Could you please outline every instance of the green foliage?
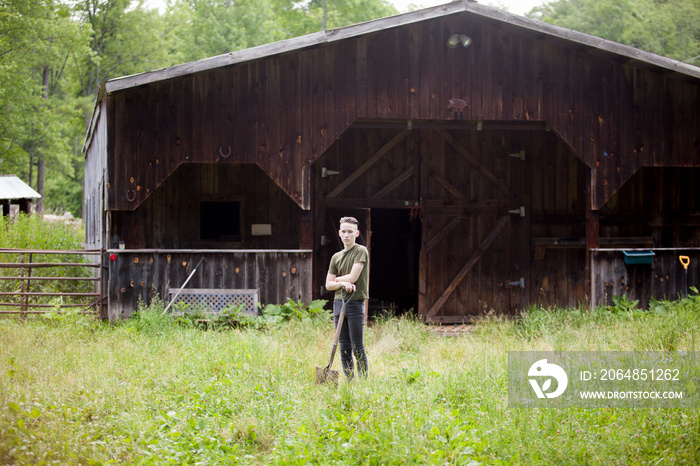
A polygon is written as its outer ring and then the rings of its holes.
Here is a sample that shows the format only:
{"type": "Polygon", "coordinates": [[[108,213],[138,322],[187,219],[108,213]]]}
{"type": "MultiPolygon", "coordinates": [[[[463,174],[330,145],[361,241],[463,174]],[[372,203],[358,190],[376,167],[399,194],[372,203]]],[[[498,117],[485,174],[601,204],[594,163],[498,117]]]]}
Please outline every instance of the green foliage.
{"type": "MultiPolygon", "coordinates": [[[[261,306],[261,315],[253,315],[243,312],[244,304],[237,307],[232,306],[217,313],[207,312],[203,309],[193,309],[190,305],[182,303],[174,303],[172,307],[175,317],[174,322],[187,327],[196,327],[215,330],[238,329],[246,329],[269,330],[291,321],[304,321],[327,322],[332,314],[324,308],[328,300],[315,300],[306,305],[288,298],[287,302],[281,305],[271,304],[261,306]]],[[[157,296],[148,307],[141,303],[135,316],[137,320],[154,313],[162,314],[163,304],[157,296]]],[[[168,315],[164,319],[171,319],[168,315]]]]}
{"type": "Polygon", "coordinates": [[[81,240],[82,232],[62,224],[55,224],[45,221],[40,216],[20,214],[15,218],[10,220],[5,217],[0,217],[0,248],[59,250],[81,249],[82,245],[81,240]]]}
{"type": "MultiPolygon", "coordinates": [[[[10,220],[0,216],[0,248],[48,250],[58,250],[63,251],[81,249],[82,229],[61,224],[52,224],[35,215],[19,214],[17,218],[10,220]]],[[[89,281],[71,281],[31,280],[29,288],[24,291],[50,293],[87,293],[92,291],[93,283],[89,281]]],[[[31,262],[87,263],[88,259],[84,256],[77,254],[32,254],[31,260],[27,254],[17,253],[0,253],[0,262],[10,263],[31,262]]],[[[32,277],[92,277],[91,268],[80,266],[53,266],[55,267],[37,268],[32,270],[32,277]]],[[[45,296],[31,297],[32,303],[53,305],[75,303],[89,303],[92,299],[86,298],[69,298],[45,296]]],[[[21,292],[21,280],[1,280],[0,291],[7,292],[21,292]]],[[[19,275],[18,269],[4,268],[0,270],[0,276],[14,277],[19,275]]],[[[20,303],[20,296],[6,296],[2,301],[6,303],[20,303]]]]}
{"type": "Polygon", "coordinates": [[[559,0],[546,3],[544,6],[533,9],[529,16],[554,24],[608,39],[661,55],[694,64],[700,63],[700,3],[696,0],[678,0],[673,2],[658,0],[559,0]]]}
{"type": "Polygon", "coordinates": [[[333,325],[295,317],[264,332],[238,328],[223,332],[204,332],[161,315],[164,304],[155,298],[149,310],[142,304],[135,318],[116,325],[94,321],[77,326],[71,317],[15,319],[0,319],[0,458],[2,464],[570,464],[697,464],[700,458],[696,440],[700,434],[700,412],[695,406],[684,409],[587,409],[575,408],[540,410],[509,407],[507,397],[507,353],[511,350],[551,349],[553,340],[561,342],[561,350],[662,350],[664,343],[656,337],[673,327],[678,334],[677,350],[698,350],[699,341],[693,339],[700,329],[700,300],[695,296],[676,302],[655,302],[656,311],[615,311],[548,310],[532,309],[520,319],[538,325],[540,336],[517,334],[524,323],[492,319],[477,324],[470,334],[458,337],[440,337],[415,320],[393,318],[367,328],[365,341],[371,365],[370,378],[349,383],[342,381],[339,387],[314,384],[314,367],[327,359],[333,325]]]}
{"type": "MultiPolygon", "coordinates": [[[[315,0],[299,2],[287,0],[244,0],[235,2],[220,0],[176,0],[170,7],[165,16],[165,21],[168,25],[168,38],[176,45],[177,55],[180,61],[191,61],[316,32],[322,29],[322,2],[315,0]]],[[[335,28],[395,14],[396,9],[384,0],[355,0],[349,1],[327,0],[327,29],[335,28]]]]}
{"type": "Polygon", "coordinates": [[[53,0],[23,0],[0,3],[0,50],[3,60],[0,70],[0,111],[4,117],[0,121],[0,158],[5,173],[13,173],[30,182],[42,195],[45,171],[71,172],[76,152],[72,151],[75,139],[81,139],[84,133],[84,124],[74,98],[67,90],[66,71],[71,55],[79,53],[86,37],[78,22],[73,20],[69,6],[53,0]]]}
{"type": "Polygon", "coordinates": [[[608,309],[612,312],[626,312],[628,313],[637,309],[638,309],[639,300],[631,300],[625,295],[621,296],[613,296],[612,299],[614,305],[608,309]]]}
{"type": "Polygon", "coordinates": [[[325,305],[329,302],[326,300],[314,300],[305,306],[301,301],[294,301],[288,298],[287,302],[282,305],[271,304],[264,307],[262,314],[267,317],[274,318],[275,321],[284,322],[294,319],[298,320],[315,319],[326,321],[330,318],[330,311],[326,310],[325,305]]]}

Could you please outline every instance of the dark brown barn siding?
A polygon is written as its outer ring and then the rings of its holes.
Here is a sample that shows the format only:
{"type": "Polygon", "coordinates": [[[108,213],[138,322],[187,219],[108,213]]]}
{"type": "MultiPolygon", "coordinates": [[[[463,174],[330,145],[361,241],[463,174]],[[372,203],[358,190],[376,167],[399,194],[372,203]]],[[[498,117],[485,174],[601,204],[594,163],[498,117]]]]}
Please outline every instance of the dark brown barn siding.
{"type": "MultiPolygon", "coordinates": [[[[586,167],[554,132],[542,130],[530,130],[525,126],[511,130],[486,129],[482,131],[442,128],[435,124],[415,122],[417,129],[383,129],[360,124],[352,128],[318,161],[318,165],[341,174],[317,179],[317,199],[325,199],[325,205],[318,205],[317,223],[324,222],[323,211],[329,206],[349,209],[358,205],[376,209],[415,209],[415,221],[421,225],[423,242],[420,269],[420,310],[425,315],[449,287],[454,287],[439,311],[430,317],[435,321],[463,320],[493,309],[503,312],[514,312],[529,303],[576,305],[584,300],[586,167]],[[453,285],[455,279],[471,260],[475,261],[462,280],[453,285]],[[376,155],[397,139],[386,154],[376,160],[376,155]],[[524,288],[511,284],[522,279],[524,288]],[[554,243],[561,238],[576,241],[554,243]],[[522,205],[525,217],[518,215],[522,205]],[[496,237],[488,239],[498,229],[496,237]]],[[[384,242],[377,234],[391,234],[400,242],[405,231],[373,232],[373,241],[384,242]]],[[[317,268],[316,282],[322,282],[328,257],[324,256],[317,268]]],[[[333,246],[318,246],[329,255],[333,246]]],[[[327,234],[334,235],[336,226],[331,224],[327,234]]]]}
{"type": "Polygon", "coordinates": [[[225,250],[216,251],[188,250],[171,250],[167,251],[139,250],[122,251],[114,250],[115,260],[109,262],[109,319],[114,320],[132,316],[138,307],[139,301],[147,303],[156,295],[168,303],[170,299],[169,290],[177,291],[192,274],[191,280],[187,284],[186,289],[259,289],[259,303],[266,304],[284,303],[288,298],[309,302],[311,293],[311,253],[302,251],[263,251],[225,250]],[[202,258],[201,267],[192,275],[194,268],[202,258]]]}
{"type": "MultiPolygon", "coordinates": [[[[322,284],[336,228],[331,219],[348,210],[369,221],[382,210],[416,226],[422,246],[416,278],[421,312],[436,321],[456,321],[492,309],[511,313],[531,303],[573,305],[585,300],[591,280],[619,283],[620,262],[597,251],[600,247],[698,247],[700,240],[697,205],[681,193],[693,193],[700,161],[700,88],[696,76],[668,70],[648,56],[638,62],[628,48],[604,41],[593,43],[575,32],[534,27],[528,19],[499,15],[480,5],[451,3],[415,21],[393,21],[384,29],[367,25],[324,33],[325,43],[311,36],[296,49],[280,47],[272,54],[244,54],[245,59],[189,74],[180,73],[136,87],[126,86],[108,94],[100,105],[108,123],[93,140],[86,166],[97,167],[90,155],[107,151],[106,209],[111,211],[113,230],[110,247],[125,239],[127,247],[202,248],[198,236],[199,204],[205,199],[243,200],[246,234],[240,243],[207,247],[314,249],[314,284],[322,284]],[[273,236],[252,238],[248,233],[250,223],[273,223],[273,236]],[[444,43],[453,32],[471,36],[471,46],[449,49],[444,43]],[[593,248],[593,264],[609,264],[591,274],[584,273],[593,248]],[[447,106],[451,98],[466,103],[460,112],[447,106]],[[324,169],[341,173],[323,177],[324,169]]],[[[269,285],[270,297],[285,286],[269,285]]]]}
{"type": "Polygon", "coordinates": [[[107,126],[108,117],[105,113],[105,105],[101,104],[93,116],[91,137],[86,143],[86,149],[93,153],[100,155],[87,158],[85,163],[84,190],[84,203],[83,207],[85,227],[85,240],[86,248],[92,249],[102,247],[104,239],[103,197],[105,192],[105,177],[107,166],[108,143],[107,126]]]}
{"type": "Polygon", "coordinates": [[[281,193],[279,187],[257,167],[251,164],[239,165],[187,164],[180,167],[143,203],[134,211],[113,212],[113,247],[117,246],[118,241],[124,241],[126,249],[153,248],[164,248],[177,249],[188,248],[201,249],[205,248],[278,249],[297,249],[299,245],[300,230],[299,215],[301,209],[292,201],[281,193]],[[242,240],[238,242],[203,241],[200,236],[200,204],[205,201],[237,201],[241,203],[242,215],[242,240]],[[251,224],[272,224],[272,236],[251,236],[251,224]]]}
{"type": "Polygon", "coordinates": [[[180,162],[256,163],[275,180],[292,199],[304,208],[309,208],[309,162],[318,158],[357,118],[448,119],[452,116],[446,104],[451,97],[467,101],[462,117],[472,120],[539,120],[547,122],[595,172],[594,208],[599,208],[643,165],[699,165],[697,123],[700,111],[697,86],[583,51],[563,41],[528,35],[512,25],[468,15],[455,15],[376,32],[347,40],[200,73],[110,96],[115,100],[113,130],[125,135],[114,148],[120,170],[111,174],[111,206],[115,209],[134,209],[180,162]],[[162,113],[151,105],[173,86],[179,90],[169,96],[178,101],[178,115],[162,113]],[[452,32],[468,33],[473,40],[471,47],[450,49],[444,43],[452,32]],[[152,157],[168,159],[167,170],[148,170],[152,157]],[[135,192],[135,200],[129,203],[126,192],[135,192]]]}

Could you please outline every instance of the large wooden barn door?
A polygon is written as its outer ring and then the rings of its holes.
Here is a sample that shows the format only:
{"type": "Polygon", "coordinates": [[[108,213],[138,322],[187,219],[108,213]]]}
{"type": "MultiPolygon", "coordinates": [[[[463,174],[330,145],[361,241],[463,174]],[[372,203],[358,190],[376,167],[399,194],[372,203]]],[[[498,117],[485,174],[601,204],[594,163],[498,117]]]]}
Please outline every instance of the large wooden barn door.
{"type": "MultiPolygon", "coordinates": [[[[493,310],[499,313],[511,313],[529,301],[527,266],[529,250],[529,224],[526,215],[529,209],[529,191],[522,188],[527,178],[527,162],[519,157],[520,140],[504,131],[478,131],[471,129],[446,129],[443,125],[427,122],[411,129],[397,129],[370,125],[350,130],[319,159],[317,169],[318,224],[323,226],[324,233],[317,250],[321,251],[323,270],[317,269],[318,282],[323,281],[331,254],[342,247],[337,239],[338,221],[341,215],[357,215],[364,230],[369,228],[370,214],[400,217],[401,211],[407,222],[378,222],[373,231],[379,245],[385,238],[405,242],[404,251],[410,251],[410,237],[420,241],[420,257],[416,260],[399,260],[376,248],[372,252],[373,264],[388,263],[398,267],[418,263],[418,269],[405,274],[403,285],[407,295],[417,290],[417,312],[429,322],[461,322],[493,310]],[[412,227],[417,227],[420,234],[410,236],[412,227]],[[412,280],[417,276],[415,287],[412,280]]],[[[397,281],[398,274],[378,267],[372,268],[385,271],[374,279],[397,281]]],[[[382,296],[381,287],[375,287],[371,298],[397,300],[396,296],[382,296]]]]}
{"type": "Polygon", "coordinates": [[[509,154],[499,138],[478,132],[462,132],[437,129],[428,133],[422,140],[421,159],[421,192],[423,216],[423,243],[420,260],[419,283],[419,312],[426,322],[440,322],[444,323],[469,321],[472,316],[491,312],[512,313],[526,300],[526,266],[529,240],[526,227],[527,197],[521,195],[525,163],[515,154],[509,154]]]}

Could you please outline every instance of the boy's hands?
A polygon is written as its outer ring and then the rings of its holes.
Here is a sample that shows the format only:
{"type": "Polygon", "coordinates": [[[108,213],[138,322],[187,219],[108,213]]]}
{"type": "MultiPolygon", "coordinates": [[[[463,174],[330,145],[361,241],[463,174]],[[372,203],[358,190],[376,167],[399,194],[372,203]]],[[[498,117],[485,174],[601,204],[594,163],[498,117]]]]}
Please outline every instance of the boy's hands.
{"type": "Polygon", "coordinates": [[[356,286],[354,283],[348,282],[338,282],[345,291],[349,293],[356,291],[356,286]]]}

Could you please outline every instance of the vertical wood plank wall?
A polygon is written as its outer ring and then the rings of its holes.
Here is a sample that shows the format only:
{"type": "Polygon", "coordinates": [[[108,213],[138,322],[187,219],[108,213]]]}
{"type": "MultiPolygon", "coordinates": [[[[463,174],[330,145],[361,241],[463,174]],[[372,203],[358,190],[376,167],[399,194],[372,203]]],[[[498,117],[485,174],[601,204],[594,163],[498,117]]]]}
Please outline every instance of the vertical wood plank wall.
{"type": "MultiPolygon", "coordinates": [[[[475,254],[503,216],[511,216],[506,228],[485,251],[433,320],[464,319],[487,312],[512,313],[530,304],[555,305],[575,305],[585,300],[584,280],[585,256],[582,243],[575,249],[548,249],[540,260],[534,256],[534,240],[561,237],[583,239],[585,235],[586,167],[552,131],[526,129],[444,130],[435,125],[435,129],[413,129],[385,155],[334,197],[328,196],[403,130],[371,127],[351,129],[319,160],[318,165],[342,174],[316,179],[317,198],[326,200],[317,207],[316,222],[322,225],[325,206],[345,207],[362,205],[372,208],[410,209],[417,206],[417,221],[423,224],[423,253],[421,257],[422,295],[421,312],[425,312],[441,295],[471,256],[475,254]],[[455,144],[461,147],[480,168],[470,162],[455,148],[455,144]],[[404,173],[412,173],[399,184],[391,184],[404,173]],[[524,207],[525,217],[507,211],[524,207]],[[510,285],[523,277],[525,288],[510,285]],[[493,176],[505,188],[499,188],[485,173],[493,176]]],[[[321,283],[326,270],[317,266],[316,282],[321,283]]],[[[401,230],[389,233],[401,237],[401,230]]],[[[318,245],[318,251],[329,247],[318,245]]]]}
{"type": "Polygon", "coordinates": [[[83,212],[85,227],[85,247],[89,249],[100,249],[103,245],[103,235],[107,234],[103,220],[105,205],[105,179],[108,154],[107,135],[107,118],[104,114],[105,105],[104,103],[97,108],[94,116],[95,126],[92,132],[88,150],[92,156],[86,158],[84,180],[84,191],[83,212]]]}
{"type": "Polygon", "coordinates": [[[696,248],[683,249],[667,248],[653,250],[655,254],[652,264],[628,264],[624,262],[623,249],[593,250],[592,255],[593,268],[592,291],[592,305],[597,306],[614,306],[613,296],[625,296],[631,300],[638,300],[640,308],[648,308],[651,299],[662,300],[676,300],[685,296],[687,292],[690,297],[695,293],[689,287],[699,288],[700,284],[700,249],[696,248]],[[679,259],[680,255],[688,256],[690,261],[686,283],[685,270],[679,259]]]}
{"type": "Polygon", "coordinates": [[[307,303],[311,301],[311,271],[312,263],[310,251],[302,251],[190,250],[109,250],[117,259],[109,262],[109,320],[116,320],[130,317],[137,308],[140,300],[149,304],[155,292],[163,301],[168,302],[167,289],[180,289],[200,259],[205,259],[187,284],[186,288],[225,289],[256,289],[260,291],[259,297],[261,304],[284,303],[289,298],[307,303]]]}
{"type": "Polygon", "coordinates": [[[278,249],[299,249],[301,209],[282,192],[277,185],[255,165],[234,165],[188,164],[180,167],[135,211],[113,212],[112,248],[116,248],[120,240],[125,242],[126,249],[157,248],[278,249]],[[201,201],[239,201],[241,206],[241,241],[232,242],[204,240],[200,239],[200,205],[201,201]],[[267,236],[251,236],[251,224],[271,224],[272,235],[267,236]]]}
{"type": "MultiPolygon", "coordinates": [[[[405,25],[116,92],[105,96],[86,157],[86,212],[89,244],[115,248],[121,239],[130,248],[217,248],[296,249],[313,242],[315,262],[320,256],[319,244],[326,207],[387,205],[409,208],[419,203],[424,210],[423,241],[428,242],[459,217],[463,220],[422,258],[421,273],[426,305],[435,302],[509,209],[525,206],[526,217],[513,216],[435,317],[474,315],[492,309],[514,311],[529,304],[576,305],[586,297],[586,250],[575,240],[570,247],[547,247],[536,256],[535,245],[557,238],[585,238],[586,200],[600,216],[600,237],[648,237],[655,247],[700,247],[699,201],[682,196],[694,192],[700,162],[700,84],[689,76],[684,80],[608,52],[586,48],[560,38],[535,33],[510,24],[464,13],[405,25]],[[199,202],[208,199],[241,199],[246,229],[252,223],[273,223],[273,236],[254,238],[246,233],[239,243],[209,245],[197,237],[199,202]],[[412,129],[389,153],[331,200],[325,197],[395,135],[410,123],[417,126],[454,122],[449,130],[412,129]],[[540,130],[517,128],[477,132],[479,123],[540,123],[540,130]],[[505,193],[463,157],[451,138],[511,192],[505,193]],[[473,44],[467,48],[446,48],[445,41],[454,32],[469,34],[473,44]],[[458,114],[448,107],[449,99],[463,99],[467,106],[458,114]],[[343,172],[340,178],[319,178],[323,166],[343,172]],[[104,210],[111,216],[111,230],[102,224],[104,210]],[[507,155],[525,150],[525,162],[507,155]],[[524,290],[507,284],[523,277],[524,290]],[[105,231],[111,244],[104,244],[97,231],[105,231]],[[405,180],[392,187],[391,183],[404,173],[405,180]]],[[[326,264],[317,264],[315,274],[304,286],[321,283],[326,264]]]]}
{"type": "Polygon", "coordinates": [[[345,40],[241,63],[107,95],[111,133],[116,135],[110,149],[109,209],[130,210],[141,204],[180,163],[257,163],[301,208],[310,209],[310,164],[320,156],[358,119],[448,120],[454,116],[447,106],[450,98],[462,98],[467,104],[461,117],[466,120],[545,120],[594,172],[593,208],[598,209],[642,166],[699,166],[698,129],[700,122],[700,86],[628,64],[613,54],[592,54],[563,39],[535,34],[508,24],[464,14],[400,26],[345,40]],[[472,39],[471,47],[450,49],[444,43],[454,31],[468,33],[472,39]]]}

